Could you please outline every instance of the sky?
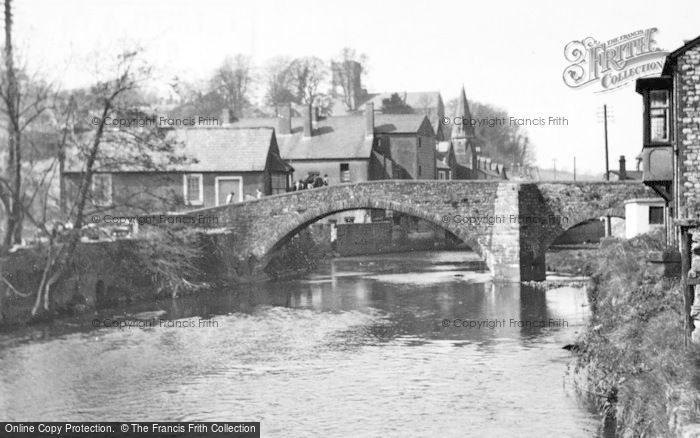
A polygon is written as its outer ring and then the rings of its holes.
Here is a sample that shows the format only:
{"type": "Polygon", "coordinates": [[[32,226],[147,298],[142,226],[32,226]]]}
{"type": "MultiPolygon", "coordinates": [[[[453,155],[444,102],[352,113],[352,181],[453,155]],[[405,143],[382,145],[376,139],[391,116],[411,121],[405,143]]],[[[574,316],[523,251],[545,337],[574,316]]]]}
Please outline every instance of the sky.
{"type": "Polygon", "coordinates": [[[174,76],[190,80],[204,79],[228,56],[243,53],[260,65],[273,56],[316,56],[330,60],[344,47],[351,47],[368,56],[368,72],[362,83],[370,92],[439,90],[446,101],[456,96],[463,84],[468,98],[502,107],[515,118],[567,117],[567,126],[527,126],[527,131],[535,149],[537,165],[571,171],[575,156],[578,172],[600,173],[604,171],[604,147],[600,108],[606,103],[613,115],[609,125],[610,168],[616,170],[619,156],[626,155],[629,170],[641,148],[642,101],[634,91],[634,83],[602,94],[590,87],[568,88],[561,76],[569,63],[564,56],[564,48],[569,42],[589,37],[603,42],[640,29],[657,28],[654,38],[658,47],[669,52],[700,35],[700,2],[696,0],[667,2],[635,1],[593,1],[570,3],[559,1],[498,2],[385,0],[380,1],[278,0],[219,1],[141,0],[15,0],[15,36],[21,57],[29,67],[67,88],[90,84],[95,60],[115,54],[122,47],[137,44],[144,48],[146,59],[153,64],[164,81],[174,76]]]}

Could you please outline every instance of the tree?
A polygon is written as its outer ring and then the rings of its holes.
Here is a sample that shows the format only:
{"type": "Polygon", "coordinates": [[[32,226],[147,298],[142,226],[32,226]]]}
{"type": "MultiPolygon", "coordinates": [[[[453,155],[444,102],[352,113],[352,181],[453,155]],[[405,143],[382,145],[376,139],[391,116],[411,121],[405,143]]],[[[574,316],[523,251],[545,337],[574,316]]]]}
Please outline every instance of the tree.
{"type": "Polygon", "coordinates": [[[383,99],[382,103],[381,112],[388,114],[411,114],[414,112],[413,108],[405,103],[398,93],[394,93],[387,99],[383,99]]]}
{"type": "Polygon", "coordinates": [[[264,75],[265,87],[265,104],[275,108],[280,105],[290,103],[295,100],[295,96],[293,92],[293,87],[291,73],[291,66],[292,62],[286,57],[276,57],[267,62],[264,75]]]}
{"type": "Polygon", "coordinates": [[[338,57],[332,61],[331,66],[333,77],[333,89],[335,95],[341,97],[348,111],[352,111],[356,110],[361,101],[366,98],[366,91],[362,89],[361,82],[362,75],[366,73],[366,68],[367,58],[365,54],[358,55],[354,49],[345,46],[341,51],[338,57]]]}
{"type": "Polygon", "coordinates": [[[295,102],[302,104],[313,104],[320,95],[319,88],[328,75],[328,71],[326,65],[320,58],[314,57],[296,58],[291,64],[289,69],[292,87],[295,98],[295,102]]]}
{"type": "Polygon", "coordinates": [[[215,92],[222,98],[231,117],[239,118],[243,116],[243,111],[250,103],[248,99],[252,82],[251,69],[251,62],[249,58],[240,54],[232,58],[226,58],[223,64],[217,69],[210,82],[211,90],[215,92]]]}
{"type": "Polygon", "coordinates": [[[22,240],[22,231],[25,196],[23,170],[25,163],[23,156],[23,132],[38,119],[47,108],[50,89],[47,84],[30,77],[16,66],[12,36],[13,19],[12,14],[12,0],[6,0],[4,6],[5,37],[4,62],[0,90],[1,110],[6,120],[7,146],[5,164],[0,170],[0,204],[5,212],[6,217],[2,242],[0,242],[0,254],[10,249],[13,244],[20,244],[22,240]]]}
{"type": "Polygon", "coordinates": [[[95,171],[126,166],[136,166],[142,168],[153,169],[183,162],[187,158],[177,154],[176,143],[169,138],[166,131],[147,124],[141,127],[113,126],[105,124],[108,119],[132,117],[139,112],[138,101],[133,100],[141,85],[150,74],[150,67],[140,60],[140,50],[131,50],[118,55],[114,66],[100,69],[110,73],[109,77],[98,80],[89,93],[72,93],[57,109],[61,110],[55,119],[59,120],[56,128],[60,135],[59,154],[68,155],[84,163],[68,214],[71,219],[69,225],[63,232],[59,232],[26,209],[25,213],[30,221],[49,237],[45,247],[46,259],[32,312],[34,316],[43,309],[49,310],[49,296],[51,288],[65,273],[75,255],[76,248],[81,239],[85,218],[90,212],[90,201],[93,197],[92,179],[95,171]]]}

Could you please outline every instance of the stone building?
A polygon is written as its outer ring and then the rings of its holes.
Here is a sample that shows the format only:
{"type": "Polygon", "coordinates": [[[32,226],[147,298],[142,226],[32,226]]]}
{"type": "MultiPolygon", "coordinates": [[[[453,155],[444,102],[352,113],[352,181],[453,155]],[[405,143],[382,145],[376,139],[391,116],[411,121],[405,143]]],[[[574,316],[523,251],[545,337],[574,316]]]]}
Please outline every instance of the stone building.
{"type": "MultiPolygon", "coordinates": [[[[674,226],[669,227],[668,238],[681,252],[683,278],[687,305],[693,304],[689,323],[691,332],[695,326],[700,327],[700,37],[696,37],[668,55],[660,76],[638,79],[635,90],[642,95],[644,104],[643,142],[643,182],[655,190],[666,203],[668,213],[666,220],[674,226]]],[[[693,331],[693,339],[700,342],[700,330],[693,331]]]]}
{"type": "MultiPolygon", "coordinates": [[[[245,118],[234,121],[231,126],[245,128],[262,127],[275,128],[281,157],[294,168],[293,181],[306,179],[310,175],[327,176],[329,184],[350,183],[384,179],[436,179],[435,132],[427,116],[419,114],[376,114],[370,101],[363,105],[364,111],[342,116],[320,117],[312,106],[302,108],[302,117],[293,117],[289,106],[280,107],[278,118],[245,118]]],[[[341,223],[358,223],[371,222],[371,213],[366,211],[349,211],[330,216],[325,220],[341,223]]]]}
{"type": "MultiPolygon", "coordinates": [[[[249,129],[236,129],[229,127],[214,127],[209,128],[175,129],[168,133],[180,146],[177,152],[188,159],[184,162],[172,165],[166,163],[154,169],[141,164],[134,164],[130,161],[98,160],[94,168],[89,209],[116,214],[134,211],[159,212],[211,207],[255,198],[259,190],[264,195],[287,192],[293,168],[281,159],[274,130],[265,128],[249,129]]],[[[77,151],[67,153],[61,174],[61,205],[65,206],[76,194],[84,173],[84,162],[77,151]]]]}

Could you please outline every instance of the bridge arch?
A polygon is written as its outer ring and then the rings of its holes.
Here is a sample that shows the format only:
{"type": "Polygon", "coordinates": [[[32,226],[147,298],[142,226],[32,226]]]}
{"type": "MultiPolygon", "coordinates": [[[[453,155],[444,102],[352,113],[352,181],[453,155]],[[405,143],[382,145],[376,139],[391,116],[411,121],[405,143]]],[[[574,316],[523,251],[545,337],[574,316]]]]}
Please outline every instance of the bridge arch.
{"type": "Polygon", "coordinates": [[[389,210],[423,220],[453,234],[471,249],[483,258],[485,254],[485,250],[477,238],[478,234],[461,232],[451,227],[443,221],[443,217],[439,214],[398,202],[382,199],[370,199],[363,197],[355,197],[351,199],[340,200],[307,209],[299,214],[292,222],[283,224],[272,232],[267,240],[261,243],[261,251],[258,255],[264,258],[286,243],[295,235],[312,224],[328,216],[345,211],[370,209],[383,210],[389,210]]]}

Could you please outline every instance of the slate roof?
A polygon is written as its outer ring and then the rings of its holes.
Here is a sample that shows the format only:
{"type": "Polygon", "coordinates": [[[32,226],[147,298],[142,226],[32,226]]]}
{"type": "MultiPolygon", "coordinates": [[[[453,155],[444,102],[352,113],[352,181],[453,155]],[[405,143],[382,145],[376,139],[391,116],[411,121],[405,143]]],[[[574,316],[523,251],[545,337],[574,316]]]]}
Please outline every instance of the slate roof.
{"type": "Polygon", "coordinates": [[[427,117],[422,114],[375,114],[375,133],[414,133],[418,132],[427,117]]]}
{"type": "MultiPolygon", "coordinates": [[[[350,159],[369,159],[372,151],[372,138],[367,138],[365,131],[365,115],[351,115],[347,116],[328,117],[313,124],[313,136],[304,138],[303,131],[303,118],[293,117],[291,122],[292,126],[291,134],[282,135],[277,133],[277,140],[281,157],[286,160],[350,159]]],[[[415,133],[419,131],[425,119],[425,115],[413,114],[375,114],[375,133],[415,133]]],[[[244,118],[233,122],[230,126],[239,127],[265,127],[277,129],[279,124],[279,118],[244,118]]]]}
{"type": "MultiPolygon", "coordinates": [[[[209,128],[175,129],[170,134],[174,140],[181,143],[176,149],[176,155],[188,157],[188,162],[179,164],[168,165],[164,160],[157,170],[199,172],[234,172],[263,171],[266,165],[271,146],[274,138],[274,130],[262,128],[250,129],[233,129],[229,127],[213,127],[209,128]]],[[[129,164],[117,159],[112,166],[104,161],[96,163],[96,169],[105,172],[128,172],[153,171],[153,168],[146,168],[137,163],[129,164]]],[[[66,172],[82,172],[83,162],[75,151],[70,158],[66,159],[66,172]]],[[[274,155],[272,165],[277,169],[290,168],[287,164],[274,155]]],[[[154,162],[167,159],[151,153],[154,162]]],[[[114,152],[118,154],[118,147],[114,152]]]]}
{"type": "MultiPolygon", "coordinates": [[[[276,134],[281,157],[286,160],[353,158],[369,159],[372,148],[372,139],[365,136],[365,116],[344,116],[340,117],[330,117],[319,121],[314,124],[313,135],[309,137],[303,137],[303,118],[292,118],[292,134],[276,134]]],[[[278,129],[279,118],[244,118],[230,124],[235,127],[266,127],[278,129]]]]}

